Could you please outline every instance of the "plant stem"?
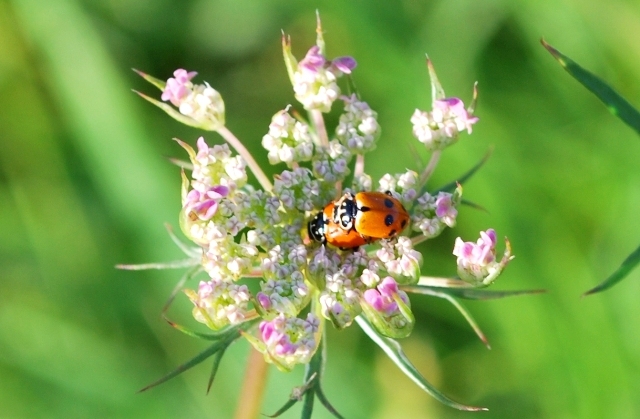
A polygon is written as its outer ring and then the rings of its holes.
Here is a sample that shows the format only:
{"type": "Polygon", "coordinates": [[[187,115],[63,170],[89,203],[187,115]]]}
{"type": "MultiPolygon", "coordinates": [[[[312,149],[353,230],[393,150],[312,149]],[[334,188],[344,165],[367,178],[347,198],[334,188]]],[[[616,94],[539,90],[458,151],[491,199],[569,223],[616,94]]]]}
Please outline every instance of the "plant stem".
{"type": "Polygon", "coordinates": [[[249,355],[243,384],[240,397],[236,411],[235,419],[254,419],[260,416],[260,409],[262,401],[262,397],[265,389],[268,370],[268,365],[265,361],[263,355],[252,347],[249,355]]]}
{"type": "Polygon", "coordinates": [[[322,112],[318,110],[311,110],[310,115],[318,137],[320,144],[326,148],[329,144],[328,135],[325,124],[322,112]]]}
{"type": "Polygon", "coordinates": [[[216,131],[242,156],[262,187],[266,191],[271,191],[273,187],[272,183],[248,151],[236,136],[225,126],[223,126],[216,131]]]}
{"type": "Polygon", "coordinates": [[[356,156],[356,160],[354,170],[354,178],[356,178],[360,176],[364,173],[364,155],[362,154],[357,154],[356,156]]]}
{"type": "Polygon", "coordinates": [[[427,166],[420,176],[418,184],[420,191],[426,184],[426,183],[438,164],[441,154],[441,150],[435,150],[432,154],[427,166]]]}

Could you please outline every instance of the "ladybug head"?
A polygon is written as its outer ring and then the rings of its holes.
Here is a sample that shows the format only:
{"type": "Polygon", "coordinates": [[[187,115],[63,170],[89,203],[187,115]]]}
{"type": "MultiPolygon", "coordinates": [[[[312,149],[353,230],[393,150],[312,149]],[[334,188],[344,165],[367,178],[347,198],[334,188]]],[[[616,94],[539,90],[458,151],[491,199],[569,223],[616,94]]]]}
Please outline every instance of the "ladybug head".
{"type": "Polygon", "coordinates": [[[307,229],[309,238],[316,242],[323,244],[327,243],[326,242],[326,238],[324,234],[325,230],[324,214],[321,210],[316,216],[308,222],[307,229]]]}

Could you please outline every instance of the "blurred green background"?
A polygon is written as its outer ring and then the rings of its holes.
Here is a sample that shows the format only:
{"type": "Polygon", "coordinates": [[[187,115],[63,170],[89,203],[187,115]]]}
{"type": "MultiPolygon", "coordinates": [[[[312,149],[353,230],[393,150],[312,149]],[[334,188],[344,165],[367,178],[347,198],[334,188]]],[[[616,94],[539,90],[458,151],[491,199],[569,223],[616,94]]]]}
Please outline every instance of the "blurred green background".
{"type": "MultiPolygon", "coordinates": [[[[249,344],[237,343],[226,354],[210,395],[205,396],[208,362],[143,395],[135,392],[203,349],[206,344],[175,331],[160,318],[160,311],[181,271],[115,271],[114,264],[174,260],[182,257],[167,235],[162,223],[175,223],[179,207],[180,172],[165,157],[185,155],[171,137],[194,143],[200,132],[179,124],[133,94],[131,88],[159,96],[157,91],[129,70],[134,67],[166,80],[177,67],[196,71],[222,93],[226,103],[228,127],[268,166],[259,144],[273,114],[294,100],[281,56],[280,29],[292,35],[294,53],[300,58],[314,41],[315,9],[321,10],[329,57],[350,54],[359,62],[354,79],[363,96],[378,113],[384,136],[367,161],[368,172],[376,176],[416,167],[409,118],[416,107],[427,109],[431,100],[423,54],[428,53],[448,94],[469,100],[473,81],[480,82],[479,125],[444,154],[431,186],[442,185],[468,170],[493,144],[495,152],[483,170],[465,185],[465,197],[488,208],[488,213],[463,207],[457,227],[425,245],[423,273],[454,276],[453,239],[475,240],[479,230],[492,227],[512,241],[516,258],[493,289],[547,288],[548,294],[467,304],[494,347],[488,352],[451,305],[429,297],[412,298],[419,325],[403,346],[425,376],[444,393],[461,402],[489,407],[489,413],[462,413],[440,405],[401,374],[357,327],[329,334],[326,394],[346,418],[482,417],[487,418],[640,418],[640,272],[636,271],[609,292],[581,299],[579,295],[609,275],[640,242],[640,140],[565,72],[538,43],[541,37],[609,82],[636,106],[640,105],[640,4],[629,0],[518,1],[492,0],[389,1],[179,0],[1,0],[0,15],[0,418],[170,417],[231,418],[238,398],[249,344]]],[[[302,369],[287,375],[272,369],[262,412],[273,413],[301,380],[302,369]]],[[[171,316],[190,325],[190,303],[181,295],[172,309],[171,316]]],[[[314,418],[329,418],[329,414],[318,404],[314,418]]],[[[212,132],[205,137],[212,142],[222,140],[212,132]]],[[[282,417],[299,417],[299,407],[282,417]]]]}

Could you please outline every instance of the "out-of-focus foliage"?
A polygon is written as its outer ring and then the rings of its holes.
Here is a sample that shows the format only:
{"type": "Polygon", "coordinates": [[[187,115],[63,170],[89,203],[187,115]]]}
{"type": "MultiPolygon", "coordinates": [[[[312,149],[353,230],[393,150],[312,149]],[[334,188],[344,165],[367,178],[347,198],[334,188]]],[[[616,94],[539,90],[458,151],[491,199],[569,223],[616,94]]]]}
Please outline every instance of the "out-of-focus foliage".
{"type": "MultiPolygon", "coordinates": [[[[384,136],[366,164],[375,175],[417,167],[416,158],[428,158],[411,135],[410,116],[416,107],[427,108],[430,101],[424,53],[433,60],[447,94],[464,97],[478,79],[480,95],[474,134],[445,152],[431,186],[439,187],[474,165],[492,144],[496,148],[490,160],[465,186],[465,197],[488,209],[488,213],[464,207],[457,228],[424,245],[424,273],[454,276],[453,241],[458,234],[468,241],[490,226],[510,238],[516,258],[494,287],[498,289],[548,288],[548,294],[466,304],[489,338],[493,349],[488,352],[452,306],[430,296],[413,297],[417,328],[403,343],[405,351],[428,380],[454,399],[490,408],[482,417],[640,417],[640,283],[637,270],[609,292],[582,300],[578,295],[609,274],[638,242],[640,195],[639,145],[634,132],[611,116],[593,96],[562,73],[538,42],[543,37],[608,82],[636,107],[640,104],[640,3],[625,0],[556,2],[527,1],[356,1],[208,0],[156,1],[93,0],[3,0],[0,5],[0,404],[3,417],[233,417],[248,348],[243,342],[227,350],[209,396],[205,396],[209,367],[196,368],[142,395],[135,392],[203,349],[207,343],[176,332],[159,318],[160,309],[181,272],[125,272],[113,270],[114,264],[172,260],[181,256],[164,231],[163,222],[177,223],[180,183],[179,171],[165,157],[184,157],[172,136],[193,143],[200,132],[180,125],[130,92],[130,88],[155,93],[130,67],[166,78],[178,67],[195,70],[223,94],[227,107],[227,126],[268,166],[259,144],[273,114],[294,100],[279,49],[281,28],[292,35],[294,52],[300,57],[314,41],[315,8],[321,11],[329,56],[352,55],[359,61],[354,78],[363,96],[378,113],[384,136]]],[[[443,407],[409,381],[361,331],[353,328],[343,332],[330,331],[324,391],[335,407],[347,418],[458,417],[471,415],[443,407]]],[[[301,380],[302,369],[289,374],[271,373],[263,412],[274,413],[301,380]]],[[[190,322],[190,302],[179,296],[170,314],[181,322],[190,322]]],[[[330,417],[320,407],[314,417],[330,417]]],[[[286,417],[298,417],[295,406],[286,417]]]]}
{"type": "MultiPolygon", "coordinates": [[[[640,112],[631,105],[604,81],[580,66],[572,60],[542,40],[542,44],[568,73],[593,93],[606,105],[608,110],[613,114],[617,116],[630,127],[640,134],[640,112]]],[[[603,281],[583,294],[585,296],[603,291],[613,286],[623,279],[637,266],[640,261],[640,246],[626,258],[618,268],[618,269],[603,281]]]]}

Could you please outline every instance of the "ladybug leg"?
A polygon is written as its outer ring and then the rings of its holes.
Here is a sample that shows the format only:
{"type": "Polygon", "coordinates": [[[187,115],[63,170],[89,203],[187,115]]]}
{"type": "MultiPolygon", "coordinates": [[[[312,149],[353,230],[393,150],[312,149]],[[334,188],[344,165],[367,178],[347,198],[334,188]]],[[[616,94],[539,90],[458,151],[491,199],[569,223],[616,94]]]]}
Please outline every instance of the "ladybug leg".
{"type": "Polygon", "coordinates": [[[368,244],[374,241],[374,239],[372,237],[363,235],[362,234],[360,235],[366,242],[366,244],[368,244]]]}

